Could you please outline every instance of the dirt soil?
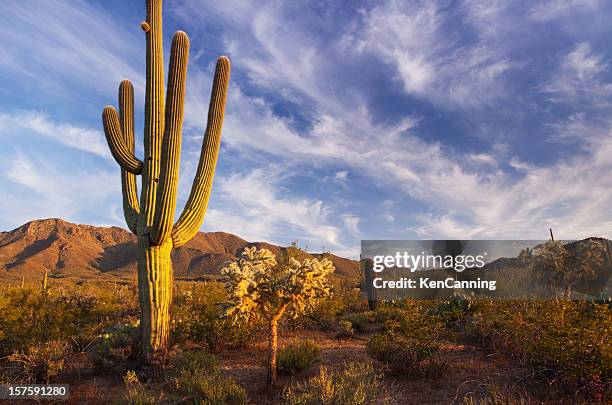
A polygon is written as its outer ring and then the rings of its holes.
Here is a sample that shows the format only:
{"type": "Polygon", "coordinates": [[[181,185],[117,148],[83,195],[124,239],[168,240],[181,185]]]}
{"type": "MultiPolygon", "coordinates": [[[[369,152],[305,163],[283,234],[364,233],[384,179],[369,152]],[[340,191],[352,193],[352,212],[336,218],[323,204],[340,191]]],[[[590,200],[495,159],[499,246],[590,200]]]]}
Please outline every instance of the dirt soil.
{"type": "MultiPolygon", "coordinates": [[[[497,383],[505,385],[514,379],[516,371],[509,360],[488,354],[475,348],[449,344],[444,350],[447,361],[447,370],[443,377],[432,379],[410,379],[391,376],[385,379],[388,388],[397,404],[460,404],[465,393],[482,391],[486,384],[497,383]]],[[[321,362],[298,376],[279,376],[278,387],[270,392],[266,389],[265,382],[266,371],[265,364],[267,352],[265,342],[261,342],[256,346],[248,350],[226,352],[221,359],[221,368],[226,374],[234,377],[246,389],[253,404],[276,404],[280,402],[283,387],[297,381],[304,381],[313,376],[318,374],[320,365],[332,370],[341,370],[346,363],[372,361],[366,350],[367,337],[359,336],[349,340],[337,340],[330,334],[312,331],[299,331],[283,337],[280,344],[287,344],[294,340],[307,338],[315,341],[321,348],[321,362]]]]}
{"type": "MultiPolygon", "coordinates": [[[[511,388],[515,393],[518,387],[521,393],[528,403],[538,404],[545,403],[556,404],[563,403],[558,399],[535,398],[529,395],[520,376],[525,373],[514,366],[510,360],[499,355],[494,355],[473,347],[449,343],[444,349],[446,368],[443,376],[438,378],[411,378],[386,375],[385,383],[396,404],[461,404],[464,395],[470,393],[480,396],[486,393],[488,387],[492,384],[511,388]]],[[[331,370],[341,370],[346,363],[372,361],[367,353],[366,346],[368,336],[357,336],[348,340],[339,340],[334,338],[334,332],[306,331],[294,331],[283,335],[279,341],[280,346],[305,338],[314,340],[321,348],[320,362],[306,371],[296,376],[279,376],[277,386],[271,390],[267,389],[265,383],[266,371],[265,364],[267,352],[266,342],[262,341],[247,349],[229,350],[219,354],[219,368],[223,374],[233,377],[247,391],[250,404],[264,405],[280,403],[284,387],[295,382],[302,382],[319,373],[319,367],[323,366],[331,370]]],[[[69,404],[105,404],[121,398],[126,393],[120,373],[97,376],[75,372],[68,381],[61,381],[70,383],[71,399],[60,403],[69,404]]],[[[168,392],[169,386],[168,383],[147,386],[158,393],[168,392]]]]}

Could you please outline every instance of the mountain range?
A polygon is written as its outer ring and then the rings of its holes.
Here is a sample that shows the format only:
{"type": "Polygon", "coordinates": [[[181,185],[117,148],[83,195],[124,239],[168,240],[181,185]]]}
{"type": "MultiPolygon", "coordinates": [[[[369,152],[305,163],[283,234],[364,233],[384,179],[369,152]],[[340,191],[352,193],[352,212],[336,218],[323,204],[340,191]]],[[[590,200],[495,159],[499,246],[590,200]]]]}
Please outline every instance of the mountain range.
{"type": "MultiPolygon", "coordinates": [[[[0,232],[0,282],[39,280],[47,270],[49,277],[68,280],[131,279],[135,278],[137,246],[135,235],[125,229],[117,227],[103,227],[75,224],[56,218],[31,221],[13,230],[6,232],[0,232]]],[[[266,247],[276,254],[285,248],[264,242],[249,242],[233,234],[222,232],[199,232],[190,242],[172,251],[172,261],[176,279],[199,280],[207,279],[218,275],[224,264],[237,258],[246,246],[266,247]]],[[[356,261],[329,254],[338,276],[352,279],[359,277],[359,265],[356,261]]],[[[322,254],[310,254],[319,258],[322,254]]]]}

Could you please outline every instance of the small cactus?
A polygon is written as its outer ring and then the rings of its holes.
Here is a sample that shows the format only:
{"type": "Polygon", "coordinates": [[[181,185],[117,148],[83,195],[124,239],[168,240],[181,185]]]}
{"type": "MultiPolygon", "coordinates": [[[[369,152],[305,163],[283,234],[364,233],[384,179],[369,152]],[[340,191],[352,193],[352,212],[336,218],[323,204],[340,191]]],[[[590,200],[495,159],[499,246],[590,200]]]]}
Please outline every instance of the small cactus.
{"type": "Polygon", "coordinates": [[[221,274],[226,278],[225,285],[228,291],[227,313],[237,320],[261,316],[267,321],[269,329],[268,344],[268,363],[267,386],[275,385],[277,372],[276,364],[278,341],[278,327],[281,317],[287,312],[297,315],[316,304],[318,300],[329,295],[331,290],[330,276],[336,270],[329,259],[312,259],[298,260],[300,250],[292,245],[279,262],[269,249],[252,247],[245,248],[240,259],[223,268],[221,274]]]}
{"type": "Polygon", "coordinates": [[[42,290],[43,292],[47,292],[48,290],[48,271],[49,270],[45,269],[44,278],[43,276],[42,285],[42,290]]]}

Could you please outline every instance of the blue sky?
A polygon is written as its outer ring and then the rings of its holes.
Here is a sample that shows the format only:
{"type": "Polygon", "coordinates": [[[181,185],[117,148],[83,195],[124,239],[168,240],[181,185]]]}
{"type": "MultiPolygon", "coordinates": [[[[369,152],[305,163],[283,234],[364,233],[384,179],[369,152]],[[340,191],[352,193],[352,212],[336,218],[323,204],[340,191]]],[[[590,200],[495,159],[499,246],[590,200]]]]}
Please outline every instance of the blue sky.
{"type": "MultiPolygon", "coordinates": [[[[191,38],[179,204],[181,210],[190,186],[199,154],[216,56],[226,54],[233,62],[222,148],[209,209],[202,230],[226,230],[247,239],[286,244],[296,239],[313,250],[323,249],[356,257],[361,239],[428,239],[433,238],[542,239],[551,226],[559,238],[571,239],[595,235],[612,237],[612,47],[612,3],[604,0],[550,0],[535,2],[491,0],[457,1],[330,1],[326,2],[167,0],[164,5],[165,51],[175,30],[185,30],[191,38]]],[[[136,90],[137,134],[142,134],[145,56],[144,35],[138,25],[144,18],[144,1],[5,1],[0,2],[0,165],[0,229],[8,230],[34,218],[59,217],[78,223],[124,226],[121,205],[119,170],[106,147],[100,118],[103,105],[115,104],[119,81],[132,79],[136,90]]]]}

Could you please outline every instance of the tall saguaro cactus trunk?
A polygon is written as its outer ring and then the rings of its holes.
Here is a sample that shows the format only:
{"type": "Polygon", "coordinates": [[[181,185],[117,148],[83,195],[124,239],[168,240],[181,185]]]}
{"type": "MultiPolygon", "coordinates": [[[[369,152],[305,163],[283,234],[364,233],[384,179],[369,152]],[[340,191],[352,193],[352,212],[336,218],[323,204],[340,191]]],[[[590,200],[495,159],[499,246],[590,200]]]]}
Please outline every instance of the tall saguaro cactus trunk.
{"type": "Polygon", "coordinates": [[[138,236],[138,284],[141,313],[141,347],[143,359],[147,365],[155,367],[165,359],[169,334],[173,279],[170,255],[173,248],[185,244],[197,233],[203,221],[209,198],[218,155],[230,70],[229,58],[222,56],[217,61],[207,123],[199,163],[188,200],[178,220],[174,222],[179,169],[185,86],[189,47],[189,37],[181,30],[174,34],[171,48],[166,99],[164,101],[164,76],[162,14],[162,0],[146,0],[147,16],[141,26],[146,35],[146,71],[144,159],[140,160],[134,155],[134,136],[133,85],[126,79],[119,86],[119,114],[110,106],[105,107],[102,115],[105,133],[111,152],[121,169],[124,216],[129,229],[138,236]],[[142,190],[138,199],[136,175],[142,175],[142,190]]]}

